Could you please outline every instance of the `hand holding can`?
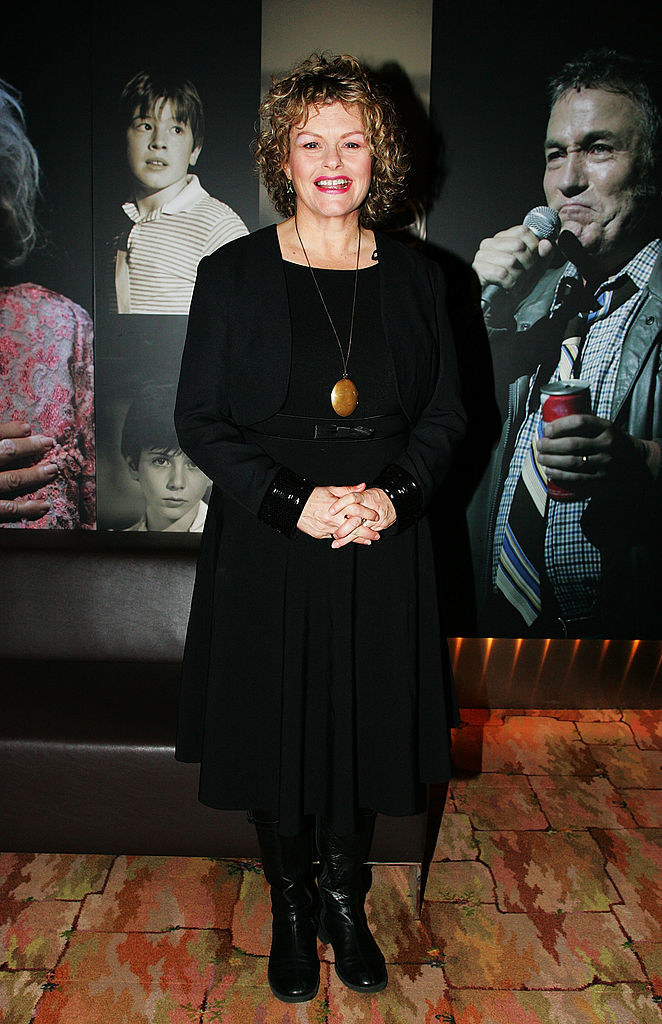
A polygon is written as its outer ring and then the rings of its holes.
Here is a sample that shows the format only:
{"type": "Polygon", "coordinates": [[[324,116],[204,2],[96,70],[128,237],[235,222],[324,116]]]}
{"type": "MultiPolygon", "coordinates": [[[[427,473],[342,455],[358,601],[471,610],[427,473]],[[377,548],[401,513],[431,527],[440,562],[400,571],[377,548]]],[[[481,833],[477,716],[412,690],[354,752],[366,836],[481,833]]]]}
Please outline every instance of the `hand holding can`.
{"type": "MultiPolygon", "coordinates": [[[[589,414],[591,410],[590,385],[582,380],[570,379],[549,384],[541,388],[541,398],[542,418],[545,423],[574,414],[589,414]]],[[[563,487],[552,479],[548,479],[547,484],[548,497],[561,502],[570,502],[578,499],[575,493],[563,487]]]]}

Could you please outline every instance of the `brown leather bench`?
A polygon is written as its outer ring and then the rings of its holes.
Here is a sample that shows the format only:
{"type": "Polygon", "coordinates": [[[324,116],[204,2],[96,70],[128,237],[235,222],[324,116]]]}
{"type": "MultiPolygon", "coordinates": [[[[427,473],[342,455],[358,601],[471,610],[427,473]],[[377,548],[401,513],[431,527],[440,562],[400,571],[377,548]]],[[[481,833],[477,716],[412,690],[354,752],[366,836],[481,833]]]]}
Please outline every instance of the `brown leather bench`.
{"type": "MultiPolygon", "coordinates": [[[[244,812],[212,810],[197,801],[198,768],[173,759],[180,667],[199,538],[191,535],[34,531],[0,529],[0,559],[3,601],[0,623],[1,694],[0,711],[0,850],[19,852],[125,853],[252,858],[259,857],[254,831],[244,812]]],[[[375,862],[409,864],[414,913],[418,913],[443,807],[443,790],[431,789],[427,813],[397,819],[378,816],[372,855],[375,862]]]]}

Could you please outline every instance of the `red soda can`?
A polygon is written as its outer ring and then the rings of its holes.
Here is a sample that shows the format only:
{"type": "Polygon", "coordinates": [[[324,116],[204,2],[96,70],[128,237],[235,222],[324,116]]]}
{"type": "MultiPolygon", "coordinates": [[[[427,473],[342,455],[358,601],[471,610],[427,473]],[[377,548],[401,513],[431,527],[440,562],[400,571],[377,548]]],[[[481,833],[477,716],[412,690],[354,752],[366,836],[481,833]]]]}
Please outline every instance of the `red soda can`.
{"type": "MultiPolygon", "coordinates": [[[[559,418],[574,414],[590,413],[591,409],[590,390],[589,384],[580,380],[570,379],[546,385],[541,388],[541,397],[542,417],[544,422],[549,422],[559,418]]],[[[562,502],[568,502],[577,500],[576,495],[553,480],[548,480],[547,489],[550,498],[562,502]]]]}

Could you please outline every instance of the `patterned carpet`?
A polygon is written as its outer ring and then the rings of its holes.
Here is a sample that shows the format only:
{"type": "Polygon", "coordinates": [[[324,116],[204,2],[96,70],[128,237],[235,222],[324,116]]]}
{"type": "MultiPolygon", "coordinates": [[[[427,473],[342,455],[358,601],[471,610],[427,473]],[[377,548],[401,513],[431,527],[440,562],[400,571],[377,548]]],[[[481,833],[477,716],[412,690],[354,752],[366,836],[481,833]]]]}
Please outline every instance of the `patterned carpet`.
{"type": "Polygon", "coordinates": [[[265,982],[270,922],[266,887],[258,863],[158,857],[0,854],[0,1022],[10,1024],[341,1024],[662,1024],[662,712],[602,711],[465,711],[454,744],[456,771],[430,876],[421,921],[411,916],[405,867],[378,866],[368,912],[389,964],[390,986],[376,997],[359,996],[342,987],[333,970],[330,948],[320,946],[323,980],[316,1000],[289,1007],[272,999],[265,982]]]}

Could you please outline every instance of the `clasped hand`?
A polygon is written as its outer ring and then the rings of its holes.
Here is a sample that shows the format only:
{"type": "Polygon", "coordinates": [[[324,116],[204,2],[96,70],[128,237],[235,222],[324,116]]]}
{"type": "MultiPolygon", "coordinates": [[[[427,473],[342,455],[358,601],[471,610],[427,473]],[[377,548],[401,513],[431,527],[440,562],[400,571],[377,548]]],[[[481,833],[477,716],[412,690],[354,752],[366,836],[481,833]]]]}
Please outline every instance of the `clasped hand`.
{"type": "Polygon", "coordinates": [[[634,438],[619,429],[610,421],[590,414],[575,414],[545,423],[543,437],[537,440],[539,462],[549,478],[569,488],[581,497],[592,497],[605,487],[636,487],[645,466],[652,472],[652,451],[647,447],[653,443],[634,438]]]}
{"type": "Polygon", "coordinates": [[[339,548],[349,543],[368,545],[380,538],[380,532],[392,525],[396,519],[395,509],[385,492],[379,488],[367,488],[366,482],[349,486],[319,486],[314,488],[302,512],[297,525],[301,531],[316,539],[332,539],[332,547],[339,548]]]}
{"type": "Polygon", "coordinates": [[[28,423],[10,421],[0,423],[0,523],[22,520],[35,520],[44,516],[50,508],[50,502],[36,497],[25,500],[21,496],[33,494],[54,480],[58,472],[57,464],[46,456],[55,444],[53,438],[42,435],[32,435],[28,423]]]}

